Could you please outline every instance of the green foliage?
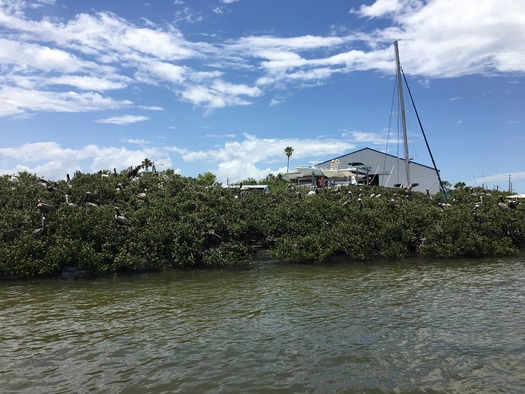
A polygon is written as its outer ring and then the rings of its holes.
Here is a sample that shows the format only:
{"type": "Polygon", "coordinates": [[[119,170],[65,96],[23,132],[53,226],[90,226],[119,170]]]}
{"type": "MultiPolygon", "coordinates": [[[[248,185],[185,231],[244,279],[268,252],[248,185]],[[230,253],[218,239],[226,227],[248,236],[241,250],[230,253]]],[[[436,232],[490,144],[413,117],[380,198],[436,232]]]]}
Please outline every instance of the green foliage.
{"type": "Polygon", "coordinates": [[[198,185],[205,186],[211,186],[215,184],[216,182],[216,176],[210,172],[207,172],[203,174],[199,174],[196,180],[196,184],[198,185]]]}
{"type": "Polygon", "coordinates": [[[69,183],[63,180],[45,184],[32,174],[20,173],[16,183],[8,176],[0,177],[0,277],[32,277],[58,274],[70,270],[85,271],[96,274],[169,269],[175,267],[241,267],[250,265],[254,251],[261,248],[270,249],[276,259],[283,262],[306,263],[324,263],[339,255],[358,260],[414,256],[449,257],[506,255],[514,253],[525,244],[525,204],[500,206],[499,197],[506,194],[469,188],[463,185],[451,191],[449,200],[430,198],[425,194],[394,189],[344,187],[338,190],[322,189],[316,194],[308,194],[306,189],[290,189],[282,177],[270,175],[260,182],[270,185],[273,194],[268,195],[256,192],[244,193],[239,188],[225,189],[215,184],[215,176],[208,172],[195,179],[186,178],[172,172],[144,172],[131,180],[125,170],[120,174],[107,173],[87,174],[76,172],[69,183]],[[34,231],[42,227],[42,214],[36,206],[40,200],[56,207],[45,215],[44,230],[35,236],[34,231]],[[128,220],[130,225],[120,225],[115,218],[115,206],[128,220]],[[86,202],[95,203],[97,208],[87,209],[86,202]],[[146,198],[137,197],[146,190],[146,198]]]}

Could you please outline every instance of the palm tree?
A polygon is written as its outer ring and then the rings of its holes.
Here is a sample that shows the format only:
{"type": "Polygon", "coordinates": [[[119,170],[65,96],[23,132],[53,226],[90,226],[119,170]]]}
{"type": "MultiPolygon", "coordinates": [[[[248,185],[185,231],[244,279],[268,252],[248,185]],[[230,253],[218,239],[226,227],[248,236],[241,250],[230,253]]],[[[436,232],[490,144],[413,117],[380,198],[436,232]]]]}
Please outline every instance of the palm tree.
{"type": "Polygon", "coordinates": [[[294,150],[293,148],[288,146],[288,147],[285,148],[284,151],[287,157],[287,174],[289,171],[289,165],[290,157],[291,157],[294,150]]]}
{"type": "Polygon", "coordinates": [[[150,166],[151,167],[154,163],[150,160],[147,158],[145,158],[142,163],[142,167],[146,169],[147,172],[150,166]]]}

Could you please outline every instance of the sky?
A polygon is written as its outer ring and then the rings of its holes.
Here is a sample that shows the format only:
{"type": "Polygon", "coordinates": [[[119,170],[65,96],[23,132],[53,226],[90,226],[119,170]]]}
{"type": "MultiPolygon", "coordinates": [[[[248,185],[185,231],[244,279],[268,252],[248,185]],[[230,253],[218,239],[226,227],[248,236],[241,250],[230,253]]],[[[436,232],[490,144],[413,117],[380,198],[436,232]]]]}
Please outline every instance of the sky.
{"type": "MultiPolygon", "coordinates": [[[[160,171],[170,168],[187,177],[211,172],[224,184],[286,172],[287,158],[283,149],[293,147],[289,168],[319,163],[367,147],[402,157],[397,105],[394,92],[396,72],[393,41],[398,41],[401,65],[407,80],[432,153],[444,181],[475,186],[525,193],[525,0],[162,0],[149,1],[65,0],[0,0],[0,174],[15,174],[24,170],[49,179],[65,179],[67,173],[123,170],[149,157],[160,171]]],[[[408,151],[416,163],[433,166],[415,112],[407,102],[408,151]]]]}

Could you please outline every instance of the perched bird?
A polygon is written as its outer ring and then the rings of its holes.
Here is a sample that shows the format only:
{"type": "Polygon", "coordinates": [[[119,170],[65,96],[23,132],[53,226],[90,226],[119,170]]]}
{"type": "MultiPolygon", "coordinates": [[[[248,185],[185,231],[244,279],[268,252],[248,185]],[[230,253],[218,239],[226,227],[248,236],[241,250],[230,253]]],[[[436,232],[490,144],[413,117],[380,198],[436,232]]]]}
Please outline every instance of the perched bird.
{"type": "Polygon", "coordinates": [[[364,209],[364,205],[362,199],[360,198],[358,198],[359,210],[363,210],[364,209]]]}
{"type": "Polygon", "coordinates": [[[352,192],[350,191],[348,191],[348,199],[343,203],[343,207],[344,206],[351,203],[352,201],[352,192]]]}
{"type": "Polygon", "coordinates": [[[137,194],[137,198],[140,200],[145,200],[147,196],[147,189],[144,189],[144,191],[140,193],[137,194]]]}
{"type": "Polygon", "coordinates": [[[38,228],[33,231],[33,235],[36,239],[37,238],[43,235],[45,231],[45,220],[46,218],[44,214],[41,217],[41,221],[42,227],[38,228]]]}
{"type": "Polygon", "coordinates": [[[38,202],[37,207],[42,213],[46,213],[51,212],[56,210],[56,209],[53,205],[43,202],[39,199],[38,202]]]}
{"type": "Polygon", "coordinates": [[[139,171],[142,167],[143,166],[139,165],[135,167],[136,168],[130,167],[127,174],[128,178],[133,178],[137,176],[139,171]]]}
{"type": "Polygon", "coordinates": [[[70,207],[77,207],[77,204],[75,204],[69,201],[69,197],[66,193],[65,197],[66,205],[70,207]]]}
{"type": "Polygon", "coordinates": [[[503,209],[509,209],[509,205],[505,203],[503,196],[501,196],[500,195],[499,200],[498,206],[503,209]]]}
{"type": "Polygon", "coordinates": [[[92,211],[98,207],[98,205],[92,202],[93,197],[92,193],[88,191],[85,195],[83,201],[84,201],[84,205],[88,211],[92,211]]]}
{"type": "Polygon", "coordinates": [[[115,212],[116,210],[115,217],[114,215],[116,222],[120,225],[122,225],[129,226],[130,224],[129,220],[124,216],[120,213],[120,211],[118,207],[115,207],[115,212]]]}

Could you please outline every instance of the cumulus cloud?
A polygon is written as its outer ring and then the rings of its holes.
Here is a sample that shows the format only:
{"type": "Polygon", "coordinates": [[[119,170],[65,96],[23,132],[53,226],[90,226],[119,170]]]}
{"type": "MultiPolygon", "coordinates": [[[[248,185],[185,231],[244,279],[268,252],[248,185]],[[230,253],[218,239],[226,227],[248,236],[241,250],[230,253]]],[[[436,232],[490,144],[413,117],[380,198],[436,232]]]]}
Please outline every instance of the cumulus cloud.
{"type": "Polygon", "coordinates": [[[51,179],[63,179],[66,173],[73,173],[78,170],[91,173],[103,170],[110,170],[114,168],[120,170],[139,163],[146,157],[163,164],[164,166],[171,167],[171,158],[162,148],[142,146],[138,149],[131,149],[123,147],[104,147],[93,144],[87,145],[77,149],[66,148],[53,141],[24,144],[16,147],[0,148],[0,154],[4,167],[0,171],[7,174],[27,171],[51,179]]]}
{"type": "MultiPolygon", "coordinates": [[[[194,150],[173,146],[159,146],[142,139],[125,139],[126,143],[138,145],[139,149],[131,149],[124,147],[107,147],[90,144],[77,149],[66,148],[53,141],[24,144],[16,147],[0,148],[0,158],[3,163],[12,163],[0,171],[7,174],[15,173],[19,171],[27,171],[52,179],[61,179],[65,173],[80,170],[86,172],[96,172],[100,170],[117,168],[119,170],[141,162],[146,156],[157,163],[162,163],[162,168],[170,168],[173,162],[185,163],[195,171],[202,172],[209,171],[217,175],[219,181],[225,183],[227,179],[238,181],[249,177],[260,179],[271,173],[283,172],[286,167],[286,156],[283,149],[287,146],[294,146],[293,163],[302,164],[311,157],[323,157],[334,154],[342,154],[355,148],[356,144],[348,140],[331,138],[310,139],[290,138],[276,139],[262,138],[246,133],[241,141],[226,141],[223,145],[201,150],[194,150]]],[[[191,176],[196,174],[181,171],[182,175],[191,176]]]]}

